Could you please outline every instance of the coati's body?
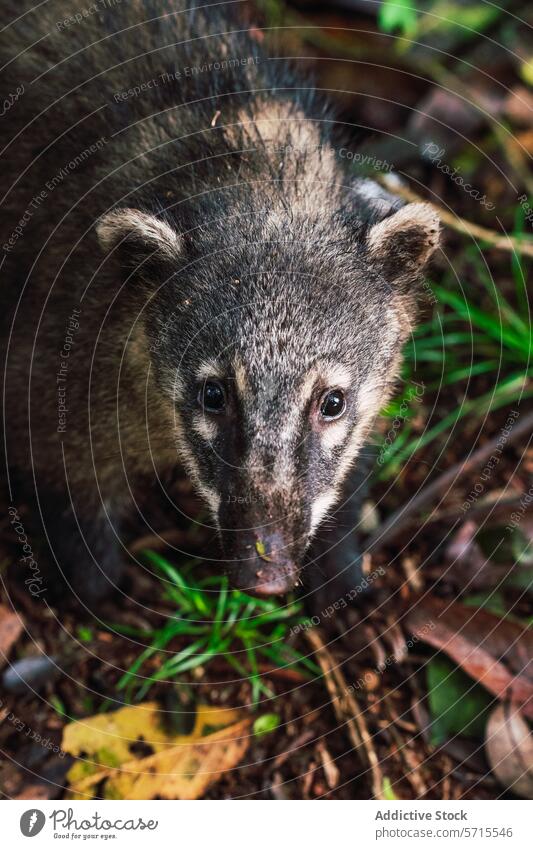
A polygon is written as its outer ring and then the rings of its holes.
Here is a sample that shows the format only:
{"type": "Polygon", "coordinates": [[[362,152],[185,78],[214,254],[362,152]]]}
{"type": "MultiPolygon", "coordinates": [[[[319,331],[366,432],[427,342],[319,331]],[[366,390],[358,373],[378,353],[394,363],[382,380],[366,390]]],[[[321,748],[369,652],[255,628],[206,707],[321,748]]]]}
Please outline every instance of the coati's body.
{"type": "MultiPolygon", "coordinates": [[[[2,100],[20,91],[2,118],[2,295],[5,305],[6,447],[13,501],[28,500],[31,494],[57,564],[77,591],[97,597],[117,582],[126,556],[120,518],[135,507],[135,491],[182,464],[206,501],[237,584],[257,591],[278,592],[293,586],[317,527],[350,488],[348,475],[395,378],[414,307],[414,284],[436,243],[437,222],[427,206],[406,207],[391,217],[392,206],[344,173],[329,140],[332,121],[305,82],[295,82],[281,60],[265,58],[258,41],[245,33],[223,34],[244,28],[215,9],[183,11],[167,0],[108,2],[89,12],[82,2],[49,1],[37,7],[9,0],[9,18],[19,18],[4,32],[2,100]],[[341,387],[347,412],[334,422],[315,412],[325,391],[341,387]],[[198,397],[206,380],[223,387],[224,412],[199,408],[198,397]]],[[[319,534],[327,554],[317,575],[328,583],[332,564],[348,583],[354,581],[353,519],[319,534]]]]}

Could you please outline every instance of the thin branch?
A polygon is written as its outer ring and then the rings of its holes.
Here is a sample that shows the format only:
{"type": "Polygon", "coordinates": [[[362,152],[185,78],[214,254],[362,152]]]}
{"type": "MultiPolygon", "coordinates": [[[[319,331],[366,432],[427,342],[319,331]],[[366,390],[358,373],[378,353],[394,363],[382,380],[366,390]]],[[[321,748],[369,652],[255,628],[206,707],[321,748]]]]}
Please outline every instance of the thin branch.
{"type": "MultiPolygon", "coordinates": [[[[424,488],[409,501],[393,513],[387,519],[368,539],[365,548],[367,552],[375,552],[396,538],[414,519],[414,514],[429,503],[442,491],[446,489],[458,479],[489,458],[497,446],[501,438],[500,433],[469,456],[453,466],[424,488]]],[[[514,425],[506,441],[506,447],[512,444],[525,434],[529,435],[528,444],[533,437],[533,412],[514,425]]]]}
{"type": "Polygon", "coordinates": [[[348,686],[339,665],[328,650],[316,628],[312,628],[304,633],[311,645],[323,672],[333,708],[338,721],[346,725],[350,739],[357,753],[362,756],[371,770],[374,798],[383,800],[383,776],[379,765],[379,761],[364,716],[348,686]]]}
{"type": "Polygon", "coordinates": [[[533,242],[520,239],[507,234],[503,235],[454,215],[433,202],[429,201],[408,188],[391,184],[385,175],[375,175],[374,179],[382,185],[391,193],[396,195],[409,202],[421,202],[428,203],[436,210],[442,223],[459,233],[488,243],[494,248],[512,253],[519,253],[533,257],[533,242]]]}

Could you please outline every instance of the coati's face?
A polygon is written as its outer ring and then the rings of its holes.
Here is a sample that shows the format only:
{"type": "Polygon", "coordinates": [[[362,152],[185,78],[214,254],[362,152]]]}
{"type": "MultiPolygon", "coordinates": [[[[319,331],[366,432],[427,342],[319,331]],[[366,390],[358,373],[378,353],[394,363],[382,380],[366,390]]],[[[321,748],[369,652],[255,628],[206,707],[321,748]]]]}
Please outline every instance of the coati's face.
{"type": "Polygon", "coordinates": [[[100,239],[108,249],[126,250],[130,267],[139,267],[148,289],[145,326],[152,353],[151,365],[158,387],[172,406],[174,435],[179,456],[208,505],[221,537],[224,555],[234,585],[257,594],[285,593],[297,584],[307,546],[320,525],[337,503],[342,485],[392,387],[400,363],[401,347],[410,330],[417,279],[438,242],[438,221],[430,206],[414,203],[369,228],[354,229],[337,222],[324,234],[308,221],[300,227],[297,238],[288,230],[286,236],[248,238],[226,245],[214,236],[188,248],[170,225],[146,214],[130,210],[109,214],[99,226],[100,239]]]}

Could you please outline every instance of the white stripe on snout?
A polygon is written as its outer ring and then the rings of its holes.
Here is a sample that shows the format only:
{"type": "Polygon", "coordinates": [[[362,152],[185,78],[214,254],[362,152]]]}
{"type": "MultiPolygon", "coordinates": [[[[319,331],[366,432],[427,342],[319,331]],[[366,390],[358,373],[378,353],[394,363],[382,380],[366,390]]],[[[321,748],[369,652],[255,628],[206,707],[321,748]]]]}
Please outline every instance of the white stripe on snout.
{"type": "Polygon", "coordinates": [[[330,488],[319,496],[313,503],[311,509],[310,534],[313,534],[325,517],[329,509],[335,502],[338,496],[337,489],[335,488],[330,488]]]}
{"type": "Polygon", "coordinates": [[[180,460],[183,465],[200,496],[204,499],[211,511],[214,522],[220,532],[219,518],[218,513],[221,499],[219,494],[212,488],[203,482],[200,478],[200,473],[197,461],[188,443],[184,437],[184,423],[180,415],[176,410],[174,419],[175,427],[175,433],[176,447],[180,460]]]}
{"type": "Polygon", "coordinates": [[[218,513],[221,499],[219,494],[215,490],[199,481],[195,484],[200,495],[204,498],[211,510],[218,527],[218,513]]]}

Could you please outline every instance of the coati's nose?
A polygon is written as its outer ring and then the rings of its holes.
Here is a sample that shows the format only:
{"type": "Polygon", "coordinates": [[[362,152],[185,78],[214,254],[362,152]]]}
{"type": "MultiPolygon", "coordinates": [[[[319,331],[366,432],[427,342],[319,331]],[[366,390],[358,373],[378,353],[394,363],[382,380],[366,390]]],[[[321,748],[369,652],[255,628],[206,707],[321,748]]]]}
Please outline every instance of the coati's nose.
{"type": "Polygon", "coordinates": [[[261,568],[257,569],[255,575],[257,583],[243,588],[248,594],[259,597],[265,597],[275,595],[283,595],[293,590],[296,586],[298,582],[298,568],[284,564],[283,567],[277,566],[273,571],[265,570],[261,568]],[[282,567],[284,572],[279,572],[282,567]]]}
{"type": "Polygon", "coordinates": [[[240,562],[232,565],[230,576],[235,587],[251,595],[262,597],[285,594],[293,590],[298,582],[299,568],[292,560],[287,549],[287,545],[280,533],[275,532],[267,534],[259,532],[246,533],[246,538],[242,540],[240,550],[240,562]]]}

